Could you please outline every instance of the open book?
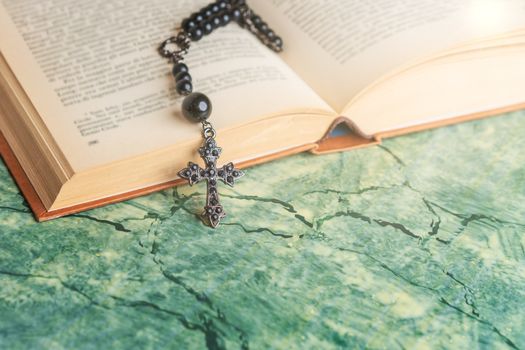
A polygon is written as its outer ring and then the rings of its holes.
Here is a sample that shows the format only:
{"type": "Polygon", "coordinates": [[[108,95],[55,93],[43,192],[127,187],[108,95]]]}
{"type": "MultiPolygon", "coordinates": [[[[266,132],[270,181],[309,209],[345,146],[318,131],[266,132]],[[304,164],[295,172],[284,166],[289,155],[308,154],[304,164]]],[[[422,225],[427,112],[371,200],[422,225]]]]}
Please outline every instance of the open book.
{"type": "MultiPolygon", "coordinates": [[[[444,0],[363,1],[353,0],[254,0],[249,3],[284,40],[285,50],[279,55],[273,53],[248,32],[233,24],[194,44],[186,60],[194,77],[194,89],[209,95],[215,110],[210,120],[218,131],[218,143],[224,151],[220,162],[233,161],[243,167],[301,151],[321,153],[378,143],[381,138],[519,108],[525,101],[525,3],[521,0],[444,0]],[[354,133],[329,139],[330,131],[343,121],[354,133]]],[[[157,54],[158,44],[173,33],[182,19],[205,5],[206,1],[174,0],[133,1],[89,0],[0,0],[0,126],[3,137],[1,148],[3,157],[39,220],[52,218],[154,191],[179,183],[177,173],[189,160],[199,162],[197,150],[201,143],[200,126],[183,119],[180,110],[181,99],[175,91],[169,64],[157,54]]]]}

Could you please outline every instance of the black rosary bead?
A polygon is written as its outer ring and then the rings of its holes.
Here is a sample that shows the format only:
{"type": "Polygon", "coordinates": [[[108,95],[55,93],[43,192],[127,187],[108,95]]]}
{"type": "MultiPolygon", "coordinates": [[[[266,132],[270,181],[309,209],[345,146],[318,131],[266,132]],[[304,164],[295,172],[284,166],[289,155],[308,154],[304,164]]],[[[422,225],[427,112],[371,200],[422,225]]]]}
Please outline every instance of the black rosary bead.
{"type": "Polygon", "coordinates": [[[185,80],[181,80],[176,83],[176,90],[180,95],[184,95],[185,96],[191,94],[193,90],[193,86],[191,82],[192,81],[185,80]]]}
{"type": "Polygon", "coordinates": [[[283,42],[281,38],[277,36],[275,36],[275,38],[273,40],[274,45],[275,45],[281,49],[282,49],[283,45],[283,42]]]}
{"type": "Polygon", "coordinates": [[[215,14],[219,12],[220,10],[220,8],[218,4],[214,3],[212,4],[211,4],[209,8],[212,12],[212,13],[216,13],[215,14]]]}
{"type": "Polygon", "coordinates": [[[201,11],[203,14],[205,18],[209,18],[214,15],[214,13],[211,8],[212,7],[208,6],[204,8],[201,11]]]}
{"type": "Polygon", "coordinates": [[[211,102],[207,96],[198,92],[194,92],[196,93],[192,93],[185,98],[182,104],[182,111],[185,117],[192,121],[197,122],[202,122],[208,119],[211,114],[212,110],[212,106],[211,102]]]}
{"type": "Polygon", "coordinates": [[[222,22],[221,18],[218,16],[214,16],[211,18],[211,22],[215,29],[216,28],[217,28],[221,26],[222,22]]]}
{"type": "Polygon", "coordinates": [[[218,1],[217,5],[219,6],[220,10],[226,10],[228,6],[227,2],[225,0],[221,0],[219,1],[218,1]]]}
{"type": "Polygon", "coordinates": [[[243,19],[242,13],[240,9],[238,8],[234,8],[231,12],[231,16],[234,21],[240,23],[243,19]]]}
{"type": "Polygon", "coordinates": [[[188,35],[192,41],[198,41],[202,38],[204,34],[203,30],[199,27],[196,27],[189,31],[188,35]]]}
{"type": "Polygon", "coordinates": [[[191,19],[198,24],[204,21],[205,20],[205,16],[200,12],[199,12],[192,14],[193,15],[189,18],[191,19]]]}
{"type": "Polygon", "coordinates": [[[225,12],[219,15],[219,17],[221,22],[221,26],[225,26],[230,23],[232,19],[229,13],[225,12]]]}
{"type": "Polygon", "coordinates": [[[256,25],[257,29],[263,33],[266,34],[270,29],[266,23],[262,21],[256,25]]]}
{"type": "Polygon", "coordinates": [[[188,32],[192,29],[197,27],[197,22],[190,18],[186,18],[182,23],[181,27],[187,32],[188,32]]]}
{"type": "Polygon", "coordinates": [[[189,70],[186,64],[182,63],[178,63],[173,67],[172,72],[173,76],[176,77],[177,77],[177,75],[183,72],[189,72],[189,70]]]}
{"type": "Polygon", "coordinates": [[[251,20],[256,27],[257,27],[262,23],[262,19],[258,15],[254,15],[251,19],[251,20]]]}
{"type": "Polygon", "coordinates": [[[175,79],[177,83],[181,81],[186,80],[190,82],[192,81],[191,75],[187,72],[180,72],[180,73],[176,75],[175,79]]]}
{"type": "Polygon", "coordinates": [[[204,35],[209,35],[215,28],[211,22],[212,21],[207,20],[202,24],[202,28],[204,35]]]}

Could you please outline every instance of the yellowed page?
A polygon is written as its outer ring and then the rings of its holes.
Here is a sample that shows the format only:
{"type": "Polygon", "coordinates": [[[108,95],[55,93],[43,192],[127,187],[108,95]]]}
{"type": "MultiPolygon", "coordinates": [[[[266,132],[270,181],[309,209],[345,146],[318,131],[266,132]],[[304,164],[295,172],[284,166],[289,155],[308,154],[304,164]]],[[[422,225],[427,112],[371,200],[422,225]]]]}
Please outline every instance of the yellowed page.
{"type": "Polygon", "coordinates": [[[345,111],[365,134],[372,135],[461,116],[467,116],[508,106],[517,105],[525,102],[525,36],[521,41],[511,40],[509,45],[496,45],[471,51],[459,51],[405,70],[398,74],[394,74],[367,89],[352,102],[345,111]]]}
{"type": "MultiPolygon", "coordinates": [[[[199,126],[184,119],[180,113],[181,99],[174,90],[174,81],[170,74],[171,65],[156,53],[159,42],[174,34],[174,28],[184,17],[206,5],[207,1],[174,0],[134,1],[98,0],[89,1],[67,0],[0,0],[0,50],[68,160],[75,172],[138,155],[188,140],[200,138],[199,126]]],[[[212,99],[214,111],[211,120],[218,129],[229,127],[265,116],[274,116],[298,110],[315,114],[335,114],[327,104],[309,87],[275,54],[263,46],[250,34],[235,25],[217,30],[213,35],[193,44],[187,61],[194,79],[194,90],[204,92],[212,99]]]]}
{"type": "Polygon", "coordinates": [[[360,91],[377,79],[394,69],[413,60],[434,54],[465,42],[525,27],[525,2],[521,0],[377,0],[371,1],[349,0],[270,0],[253,2],[254,6],[282,36],[285,43],[284,60],[338,112],[342,112],[345,105],[360,91]]]}

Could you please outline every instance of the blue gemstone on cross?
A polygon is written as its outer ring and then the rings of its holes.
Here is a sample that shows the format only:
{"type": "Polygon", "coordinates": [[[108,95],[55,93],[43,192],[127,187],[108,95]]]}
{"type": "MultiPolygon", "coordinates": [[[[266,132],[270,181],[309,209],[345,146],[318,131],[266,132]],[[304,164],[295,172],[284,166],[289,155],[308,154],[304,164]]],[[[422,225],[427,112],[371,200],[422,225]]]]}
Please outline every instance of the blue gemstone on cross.
{"type": "Polygon", "coordinates": [[[219,195],[217,189],[218,179],[230,186],[233,187],[237,179],[244,176],[244,172],[235,168],[231,162],[218,169],[216,165],[217,161],[220,156],[222,149],[218,146],[213,138],[207,138],[199,151],[201,157],[204,161],[206,166],[204,169],[192,162],[188,162],[188,167],[181,170],[178,174],[181,178],[187,179],[190,186],[207,179],[207,201],[203,212],[201,215],[204,221],[215,229],[219,224],[221,220],[226,214],[219,200],[219,195]]]}

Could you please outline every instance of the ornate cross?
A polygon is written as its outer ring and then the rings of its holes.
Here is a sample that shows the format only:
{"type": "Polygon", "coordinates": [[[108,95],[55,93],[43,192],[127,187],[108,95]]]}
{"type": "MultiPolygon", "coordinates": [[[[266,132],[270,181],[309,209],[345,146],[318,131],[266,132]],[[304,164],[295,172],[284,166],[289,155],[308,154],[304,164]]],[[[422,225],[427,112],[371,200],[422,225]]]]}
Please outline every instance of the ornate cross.
{"type": "Polygon", "coordinates": [[[220,156],[222,149],[218,147],[215,141],[215,132],[210,125],[210,129],[204,129],[205,139],[204,144],[199,150],[200,156],[204,161],[206,166],[204,170],[198,165],[192,162],[188,162],[188,167],[181,170],[178,174],[180,177],[188,180],[190,186],[207,179],[207,203],[201,216],[204,222],[215,228],[218,226],[221,220],[227,215],[219,201],[219,195],[217,189],[217,179],[232,187],[234,186],[236,180],[245,175],[244,172],[235,168],[231,162],[218,169],[216,165],[217,161],[220,156]]]}

